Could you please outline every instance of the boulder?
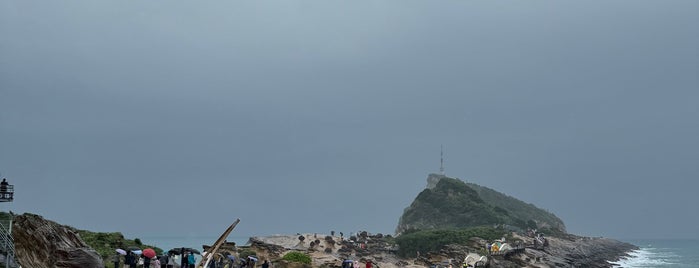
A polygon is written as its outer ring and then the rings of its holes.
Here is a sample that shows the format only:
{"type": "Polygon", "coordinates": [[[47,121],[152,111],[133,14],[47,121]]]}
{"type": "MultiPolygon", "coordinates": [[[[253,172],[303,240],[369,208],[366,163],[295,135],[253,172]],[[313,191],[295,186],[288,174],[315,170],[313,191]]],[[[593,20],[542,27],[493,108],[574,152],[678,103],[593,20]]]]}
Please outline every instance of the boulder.
{"type": "Polygon", "coordinates": [[[104,267],[103,261],[97,252],[88,246],[80,237],[74,228],[62,225],[45,219],[38,215],[26,213],[14,218],[13,230],[12,234],[14,239],[16,251],[16,259],[19,264],[25,267],[104,267]]]}

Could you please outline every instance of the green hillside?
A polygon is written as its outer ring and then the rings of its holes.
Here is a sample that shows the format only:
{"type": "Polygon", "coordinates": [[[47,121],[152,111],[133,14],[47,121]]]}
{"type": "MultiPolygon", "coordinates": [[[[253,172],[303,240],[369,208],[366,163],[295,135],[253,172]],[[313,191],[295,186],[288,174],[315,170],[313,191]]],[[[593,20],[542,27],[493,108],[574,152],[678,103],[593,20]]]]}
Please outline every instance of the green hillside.
{"type": "Polygon", "coordinates": [[[550,228],[565,232],[565,226],[562,220],[552,213],[537,207],[532,204],[524,202],[515,198],[486,187],[471,183],[466,183],[466,185],[477,192],[480,198],[484,200],[485,202],[494,206],[500,207],[508,211],[510,215],[525,222],[535,221],[537,228],[550,228]]]}
{"type": "Polygon", "coordinates": [[[566,231],[562,221],[554,215],[544,210],[488,188],[469,183],[465,183],[457,179],[431,174],[427,181],[434,186],[429,186],[418,195],[410,206],[404,210],[396,230],[397,234],[422,230],[466,228],[482,226],[504,225],[514,228],[551,228],[562,232],[566,231]]]}

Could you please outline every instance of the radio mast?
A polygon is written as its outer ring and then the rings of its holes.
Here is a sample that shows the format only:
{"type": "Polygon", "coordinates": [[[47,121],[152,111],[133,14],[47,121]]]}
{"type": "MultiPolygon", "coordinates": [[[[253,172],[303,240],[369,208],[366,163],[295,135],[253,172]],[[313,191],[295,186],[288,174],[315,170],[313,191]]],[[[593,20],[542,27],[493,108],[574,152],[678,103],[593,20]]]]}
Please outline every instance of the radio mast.
{"type": "Polygon", "coordinates": [[[443,152],[443,145],[440,145],[440,173],[441,175],[445,175],[444,167],[443,152]]]}

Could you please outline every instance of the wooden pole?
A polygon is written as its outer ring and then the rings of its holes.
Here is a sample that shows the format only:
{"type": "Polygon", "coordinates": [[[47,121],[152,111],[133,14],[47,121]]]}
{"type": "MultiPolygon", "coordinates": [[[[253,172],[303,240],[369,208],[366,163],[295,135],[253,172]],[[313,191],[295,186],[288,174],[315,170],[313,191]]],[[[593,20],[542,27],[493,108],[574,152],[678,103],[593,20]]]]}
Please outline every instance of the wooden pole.
{"type": "Polygon", "coordinates": [[[197,266],[198,267],[203,267],[208,264],[208,263],[218,250],[230,233],[236,226],[240,221],[239,219],[236,219],[236,221],[228,227],[224,233],[218,238],[214,244],[210,249],[210,252],[206,252],[206,254],[202,256],[202,259],[197,266]]]}

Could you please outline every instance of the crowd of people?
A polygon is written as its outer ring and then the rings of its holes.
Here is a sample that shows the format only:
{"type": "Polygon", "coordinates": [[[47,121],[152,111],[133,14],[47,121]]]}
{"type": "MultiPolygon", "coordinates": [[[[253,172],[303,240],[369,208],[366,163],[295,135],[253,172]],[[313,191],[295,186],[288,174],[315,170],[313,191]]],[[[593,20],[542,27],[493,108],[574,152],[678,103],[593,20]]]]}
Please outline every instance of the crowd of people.
{"type": "Polygon", "coordinates": [[[150,258],[141,254],[137,254],[133,251],[129,251],[124,255],[117,253],[112,259],[115,268],[123,267],[124,268],[195,268],[197,259],[193,252],[185,251],[183,249],[181,254],[170,253],[150,258]]]}
{"type": "MultiPolygon", "coordinates": [[[[182,249],[180,254],[171,252],[151,258],[146,257],[138,251],[130,251],[123,255],[118,252],[112,259],[115,268],[195,268],[197,263],[197,257],[193,252],[182,249]]],[[[271,268],[271,263],[265,259],[258,267],[257,258],[236,258],[231,255],[224,257],[221,253],[211,259],[206,268],[254,268],[259,267],[264,268],[271,268]]]]}

